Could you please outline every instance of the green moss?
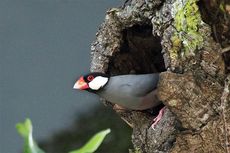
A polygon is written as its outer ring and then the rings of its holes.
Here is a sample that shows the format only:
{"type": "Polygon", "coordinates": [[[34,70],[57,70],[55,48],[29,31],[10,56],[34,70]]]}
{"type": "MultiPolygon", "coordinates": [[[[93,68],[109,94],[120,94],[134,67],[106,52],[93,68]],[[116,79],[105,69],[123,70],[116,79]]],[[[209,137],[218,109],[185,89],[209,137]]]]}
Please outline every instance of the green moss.
{"type": "Polygon", "coordinates": [[[133,149],[129,149],[129,153],[142,153],[141,149],[140,148],[137,148],[133,149]]]}
{"type": "Polygon", "coordinates": [[[173,45],[171,46],[173,46],[170,51],[170,56],[171,60],[175,60],[178,59],[178,53],[181,47],[181,41],[179,37],[175,35],[176,36],[171,37],[171,41],[173,45]]]}
{"type": "Polygon", "coordinates": [[[224,2],[222,1],[219,6],[219,9],[224,13],[226,13],[225,6],[224,2]]]}
{"type": "Polygon", "coordinates": [[[181,51],[181,55],[183,56],[194,55],[195,51],[200,48],[202,47],[203,42],[203,38],[202,34],[198,32],[200,25],[204,23],[202,22],[200,14],[199,9],[196,3],[199,0],[189,0],[185,1],[181,0],[179,0],[174,4],[176,5],[175,10],[176,11],[175,16],[175,26],[177,31],[173,37],[176,37],[180,39],[183,45],[183,49],[181,51]]]}

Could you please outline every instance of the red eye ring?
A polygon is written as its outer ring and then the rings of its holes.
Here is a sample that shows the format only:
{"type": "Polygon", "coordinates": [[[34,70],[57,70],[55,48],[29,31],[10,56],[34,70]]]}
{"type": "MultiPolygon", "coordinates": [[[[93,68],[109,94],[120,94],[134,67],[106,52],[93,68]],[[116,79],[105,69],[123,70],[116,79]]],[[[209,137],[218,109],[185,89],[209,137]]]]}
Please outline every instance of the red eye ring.
{"type": "Polygon", "coordinates": [[[89,75],[87,78],[88,81],[91,81],[95,78],[91,75],[89,75]]]}

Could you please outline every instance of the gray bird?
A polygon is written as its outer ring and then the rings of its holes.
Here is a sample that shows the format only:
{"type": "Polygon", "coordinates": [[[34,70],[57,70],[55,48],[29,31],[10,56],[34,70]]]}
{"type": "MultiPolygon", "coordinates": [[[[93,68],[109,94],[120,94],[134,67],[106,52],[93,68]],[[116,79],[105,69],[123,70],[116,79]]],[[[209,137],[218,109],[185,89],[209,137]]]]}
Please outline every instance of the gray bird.
{"type": "MultiPolygon", "coordinates": [[[[109,76],[103,73],[94,72],[86,75],[82,76],[78,79],[74,85],[74,89],[86,90],[92,93],[94,93],[102,97],[108,101],[112,103],[117,104],[122,107],[127,109],[136,110],[143,110],[151,108],[156,106],[162,103],[158,100],[157,93],[157,86],[159,78],[159,73],[145,74],[134,75],[134,74],[127,75],[109,76]]],[[[155,121],[152,126],[153,128],[161,118],[164,112],[164,108],[160,110],[160,111],[158,116],[153,120],[155,121]]]]}

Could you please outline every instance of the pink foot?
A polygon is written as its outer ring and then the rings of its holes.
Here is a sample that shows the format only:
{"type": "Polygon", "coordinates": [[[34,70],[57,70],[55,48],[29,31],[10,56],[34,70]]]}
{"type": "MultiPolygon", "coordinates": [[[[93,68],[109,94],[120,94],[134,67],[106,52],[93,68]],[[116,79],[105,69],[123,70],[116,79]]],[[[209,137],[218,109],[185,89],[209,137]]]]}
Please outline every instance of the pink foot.
{"type": "Polygon", "coordinates": [[[164,113],[164,111],[166,107],[163,107],[159,112],[159,114],[157,115],[158,116],[153,119],[153,124],[151,126],[154,130],[155,128],[155,127],[161,119],[164,113]]]}

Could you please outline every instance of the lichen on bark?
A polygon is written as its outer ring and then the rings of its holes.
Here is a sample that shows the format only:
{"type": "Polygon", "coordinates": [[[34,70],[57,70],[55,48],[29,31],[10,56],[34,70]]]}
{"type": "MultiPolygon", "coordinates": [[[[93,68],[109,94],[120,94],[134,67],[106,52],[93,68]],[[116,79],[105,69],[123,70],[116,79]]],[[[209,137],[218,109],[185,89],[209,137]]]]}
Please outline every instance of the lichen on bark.
{"type": "MultiPolygon", "coordinates": [[[[183,45],[181,53],[180,53],[182,57],[185,56],[194,55],[196,50],[202,48],[203,44],[203,38],[205,37],[204,33],[200,33],[199,31],[202,27],[204,23],[203,22],[200,15],[198,5],[195,3],[199,0],[191,0],[187,1],[183,0],[178,0],[174,3],[173,7],[174,5],[172,12],[175,12],[175,20],[174,25],[176,29],[175,35],[174,37],[176,37],[181,40],[181,42],[183,45]]],[[[174,39],[175,42],[175,38],[174,39]]]]}
{"type": "MultiPolygon", "coordinates": [[[[224,30],[219,34],[225,36],[227,40],[221,41],[216,41],[214,32],[211,26],[212,22],[208,23],[204,14],[208,14],[203,8],[208,5],[204,1],[192,0],[132,0],[123,7],[110,9],[106,14],[105,20],[102,24],[97,34],[97,38],[92,45],[92,56],[91,71],[100,71],[113,75],[133,73],[157,73],[161,72],[160,79],[158,86],[158,96],[162,102],[166,105],[167,109],[162,119],[154,130],[150,128],[153,116],[145,111],[137,111],[125,110],[117,112],[133,129],[132,141],[136,149],[142,152],[152,153],[157,152],[213,152],[223,152],[227,150],[229,141],[229,125],[229,102],[229,92],[222,93],[230,86],[225,83],[226,77],[228,56],[222,57],[222,48],[230,39],[224,30]]],[[[226,3],[221,3],[222,5],[216,10],[225,8],[226,3]]],[[[223,22],[223,24],[228,24],[228,22],[223,22]]]]}

